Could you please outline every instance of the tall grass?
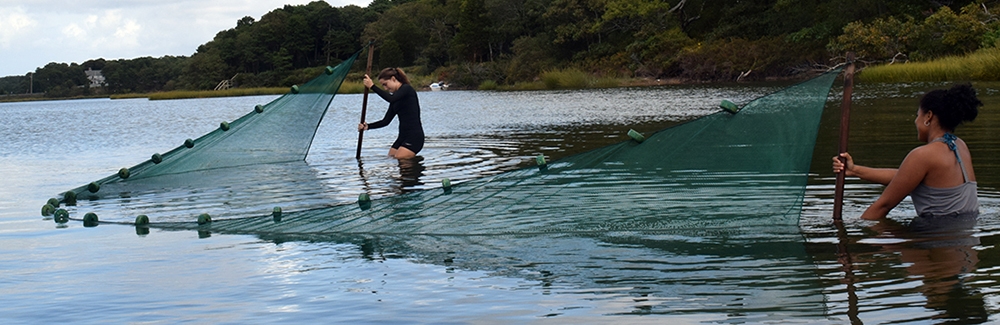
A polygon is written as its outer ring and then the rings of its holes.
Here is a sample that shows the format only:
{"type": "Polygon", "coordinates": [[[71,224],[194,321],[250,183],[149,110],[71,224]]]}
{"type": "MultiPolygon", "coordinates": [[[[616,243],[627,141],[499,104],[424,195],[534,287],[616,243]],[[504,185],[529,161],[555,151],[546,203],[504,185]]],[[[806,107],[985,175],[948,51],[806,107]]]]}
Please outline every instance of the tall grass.
{"type": "Polygon", "coordinates": [[[227,97],[283,94],[289,92],[289,88],[283,87],[265,87],[260,88],[235,88],[224,90],[181,90],[141,94],[119,94],[110,96],[111,99],[144,98],[151,100],[166,100],[173,99],[196,98],[227,97]]]}
{"type": "Polygon", "coordinates": [[[542,73],[540,77],[541,81],[545,84],[546,88],[551,89],[574,89],[587,88],[592,77],[582,71],[575,69],[564,69],[562,70],[553,70],[542,73]]]}
{"type": "Polygon", "coordinates": [[[619,87],[624,83],[620,80],[615,78],[599,78],[577,69],[569,68],[571,69],[552,70],[542,73],[538,81],[517,83],[510,86],[497,87],[496,89],[509,90],[544,90],[567,89],[606,88],[619,87]]]}
{"type": "Polygon", "coordinates": [[[338,90],[338,94],[350,94],[363,93],[365,88],[361,81],[349,81],[345,80],[341,85],[338,90]]]}
{"type": "Polygon", "coordinates": [[[496,90],[500,87],[499,86],[497,82],[493,80],[487,80],[483,82],[478,86],[478,90],[496,90]]]}
{"type": "Polygon", "coordinates": [[[948,81],[1000,81],[1000,48],[994,47],[980,50],[964,56],[952,56],[926,62],[907,63],[867,67],[858,74],[859,80],[869,82],[908,82],[927,81],[931,82],[948,81]]]}
{"type": "MultiPolygon", "coordinates": [[[[279,95],[289,93],[290,89],[287,87],[261,87],[257,88],[234,88],[223,90],[181,90],[151,93],[141,93],[121,94],[111,95],[110,99],[147,98],[150,100],[163,100],[195,98],[229,97],[246,96],[269,95],[279,95]]],[[[345,81],[337,92],[341,94],[356,93],[362,93],[364,89],[363,83],[359,82],[345,81]]]]}

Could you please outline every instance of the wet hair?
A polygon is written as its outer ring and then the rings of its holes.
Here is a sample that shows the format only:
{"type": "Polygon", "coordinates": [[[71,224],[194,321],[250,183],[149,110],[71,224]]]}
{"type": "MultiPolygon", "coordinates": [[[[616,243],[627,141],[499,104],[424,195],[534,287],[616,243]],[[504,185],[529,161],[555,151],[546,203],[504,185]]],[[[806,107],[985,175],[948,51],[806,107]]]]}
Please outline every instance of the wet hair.
{"type": "Polygon", "coordinates": [[[978,116],[978,108],[984,104],[977,98],[975,89],[969,84],[958,84],[948,89],[941,89],[930,91],[921,98],[920,103],[920,110],[925,112],[930,110],[937,117],[942,128],[952,131],[960,124],[973,121],[978,116]]]}
{"type": "Polygon", "coordinates": [[[408,84],[410,83],[406,75],[402,69],[398,68],[385,68],[378,74],[377,78],[380,80],[387,80],[395,77],[397,81],[403,84],[408,84]]]}

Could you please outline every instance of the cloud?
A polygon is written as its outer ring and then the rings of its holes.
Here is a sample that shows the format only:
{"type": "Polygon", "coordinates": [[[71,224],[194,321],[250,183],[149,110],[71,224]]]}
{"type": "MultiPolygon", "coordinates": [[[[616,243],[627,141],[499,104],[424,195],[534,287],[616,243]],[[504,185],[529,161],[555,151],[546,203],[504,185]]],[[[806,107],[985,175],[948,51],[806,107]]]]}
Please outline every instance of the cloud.
{"type": "MultiPolygon", "coordinates": [[[[179,56],[192,56],[199,46],[213,39],[218,32],[235,27],[237,20],[247,15],[259,20],[262,15],[288,4],[294,5],[305,4],[315,0],[235,0],[222,2],[197,0],[104,0],[82,1],[48,0],[0,0],[0,77],[15,74],[20,75],[51,62],[66,63],[81,63],[87,60],[101,58],[110,60],[135,58],[144,56],[161,57],[166,55],[179,56]]],[[[326,0],[331,6],[340,7],[350,4],[366,7],[371,0],[326,0]]]]}
{"type": "Polygon", "coordinates": [[[72,38],[82,38],[86,36],[86,31],[78,25],[73,23],[68,25],[62,29],[62,33],[65,37],[72,38]]]}
{"type": "Polygon", "coordinates": [[[143,44],[139,41],[143,31],[141,26],[134,18],[124,18],[123,10],[119,9],[107,10],[100,15],[89,15],[85,20],[86,24],[90,30],[87,33],[91,35],[91,39],[79,40],[71,40],[75,42],[83,41],[88,43],[87,47],[97,52],[102,51],[130,53],[140,52],[143,44]]]}
{"type": "Polygon", "coordinates": [[[28,33],[30,29],[38,25],[36,21],[26,14],[24,9],[19,6],[14,8],[0,8],[0,48],[8,48],[20,38],[28,33]]]}

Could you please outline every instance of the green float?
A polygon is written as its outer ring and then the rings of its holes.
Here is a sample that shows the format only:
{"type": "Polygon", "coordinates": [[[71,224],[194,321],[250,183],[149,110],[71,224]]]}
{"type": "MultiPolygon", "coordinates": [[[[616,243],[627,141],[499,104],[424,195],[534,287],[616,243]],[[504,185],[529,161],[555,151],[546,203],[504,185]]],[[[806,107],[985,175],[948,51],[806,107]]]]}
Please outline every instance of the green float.
{"type": "Polygon", "coordinates": [[[300,93],[299,92],[299,87],[297,85],[293,85],[292,87],[291,85],[291,93],[296,94],[300,93]]]}
{"type": "Polygon", "coordinates": [[[257,113],[263,113],[264,109],[264,107],[263,106],[258,104],[258,105],[255,106],[254,111],[257,113]]]}
{"type": "Polygon", "coordinates": [[[539,166],[545,166],[547,163],[545,156],[541,154],[540,153],[537,157],[536,155],[536,164],[539,166]]]}
{"type": "Polygon", "coordinates": [[[130,172],[128,168],[121,168],[118,172],[118,176],[123,179],[125,179],[129,178],[130,174],[130,172]]]}
{"type": "Polygon", "coordinates": [[[730,101],[726,100],[722,100],[720,104],[720,108],[732,114],[735,114],[737,113],[742,109],[734,103],[730,101]]]}
{"type": "Polygon", "coordinates": [[[451,194],[452,192],[452,185],[450,179],[446,178],[445,177],[442,181],[442,187],[445,194],[451,194]]]}
{"type": "Polygon", "coordinates": [[[227,131],[230,129],[230,125],[229,123],[224,121],[220,123],[220,129],[223,131],[227,131]]]}
{"type": "Polygon", "coordinates": [[[156,153],[151,156],[151,160],[154,164],[158,164],[162,162],[162,155],[158,154],[160,153],[156,153]]]}
{"type": "Polygon", "coordinates": [[[138,215],[135,219],[134,225],[148,225],[149,223],[149,219],[147,215],[138,215]]]}
{"type": "Polygon", "coordinates": [[[638,143],[642,143],[645,139],[644,135],[638,132],[631,128],[628,132],[628,136],[638,143]]]}
{"type": "Polygon", "coordinates": [[[62,224],[68,222],[69,218],[69,216],[68,212],[64,209],[57,209],[54,213],[54,221],[57,223],[62,224]]]}
{"type": "Polygon", "coordinates": [[[367,210],[371,208],[372,204],[370,196],[368,193],[361,193],[358,200],[358,204],[362,211],[363,210],[367,210]]]}
{"type": "Polygon", "coordinates": [[[98,217],[96,214],[92,212],[87,212],[89,213],[86,213],[83,219],[83,225],[86,227],[94,227],[98,225],[99,221],[98,217]]]}
{"type": "Polygon", "coordinates": [[[75,192],[71,191],[67,191],[63,196],[63,201],[69,206],[75,206],[77,201],[77,197],[75,192]]]}
{"type": "Polygon", "coordinates": [[[88,183],[87,190],[92,193],[97,193],[100,189],[100,185],[94,182],[88,183]]]}
{"type": "Polygon", "coordinates": [[[47,204],[50,205],[54,207],[58,207],[60,204],[59,200],[55,198],[51,198],[47,200],[47,204]]]}
{"type": "Polygon", "coordinates": [[[184,146],[188,148],[193,148],[194,146],[194,140],[190,139],[186,139],[184,143],[184,146]]]}
{"type": "Polygon", "coordinates": [[[56,208],[50,204],[46,204],[42,206],[41,211],[42,216],[46,217],[50,216],[55,212],[56,208]]]}
{"type": "Polygon", "coordinates": [[[197,221],[199,225],[202,225],[207,224],[212,222],[212,220],[209,214],[205,213],[199,215],[197,221]]]}
{"type": "Polygon", "coordinates": [[[327,66],[325,69],[325,73],[328,75],[332,75],[334,72],[334,68],[330,66],[327,66]]]}
{"type": "Polygon", "coordinates": [[[274,222],[280,222],[282,218],[282,209],[279,207],[274,207],[272,211],[272,215],[274,222]]]}

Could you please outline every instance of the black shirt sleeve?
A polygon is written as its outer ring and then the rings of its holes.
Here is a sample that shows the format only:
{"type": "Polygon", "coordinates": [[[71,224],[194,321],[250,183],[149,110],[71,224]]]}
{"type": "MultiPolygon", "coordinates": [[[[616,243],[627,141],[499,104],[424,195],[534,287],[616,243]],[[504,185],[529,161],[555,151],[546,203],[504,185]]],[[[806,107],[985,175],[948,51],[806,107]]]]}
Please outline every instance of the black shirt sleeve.
{"type": "Polygon", "coordinates": [[[388,125],[392,121],[396,114],[395,110],[393,105],[390,105],[389,110],[388,108],[383,119],[376,122],[368,123],[368,129],[376,129],[384,127],[388,125]]]}
{"type": "Polygon", "coordinates": [[[370,88],[373,91],[386,101],[390,103],[388,110],[382,120],[368,124],[368,129],[376,129],[384,127],[390,124],[393,119],[398,113],[400,106],[396,104],[409,96],[415,96],[415,89],[410,84],[404,84],[395,92],[393,94],[374,85],[370,88]]]}

